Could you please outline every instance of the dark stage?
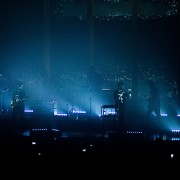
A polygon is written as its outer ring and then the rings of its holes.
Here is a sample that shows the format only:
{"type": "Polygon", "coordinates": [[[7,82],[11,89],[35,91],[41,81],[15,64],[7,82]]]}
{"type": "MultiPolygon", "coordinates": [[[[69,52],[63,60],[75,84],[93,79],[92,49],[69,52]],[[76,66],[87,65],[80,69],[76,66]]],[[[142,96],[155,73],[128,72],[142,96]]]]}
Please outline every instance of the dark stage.
{"type": "MultiPolygon", "coordinates": [[[[180,136],[178,131],[174,133],[161,125],[170,120],[166,117],[162,117],[161,122],[155,122],[153,119],[148,125],[148,131],[143,123],[136,126],[131,122],[126,122],[126,132],[118,131],[116,118],[112,116],[101,117],[97,117],[85,115],[77,117],[73,116],[62,117],[60,116],[55,116],[51,114],[41,114],[35,115],[27,113],[22,126],[16,129],[12,126],[11,114],[7,114],[1,115],[1,129],[0,131],[1,157],[6,159],[11,158],[19,158],[31,160],[61,160],[65,158],[79,158],[93,160],[101,159],[113,161],[114,158],[125,161],[134,160],[140,162],[149,162],[153,161],[160,162],[164,161],[173,163],[179,161],[180,157],[180,136]]],[[[179,123],[178,116],[177,118],[174,123],[179,123]]],[[[134,116],[133,121],[139,122],[134,116]]]]}

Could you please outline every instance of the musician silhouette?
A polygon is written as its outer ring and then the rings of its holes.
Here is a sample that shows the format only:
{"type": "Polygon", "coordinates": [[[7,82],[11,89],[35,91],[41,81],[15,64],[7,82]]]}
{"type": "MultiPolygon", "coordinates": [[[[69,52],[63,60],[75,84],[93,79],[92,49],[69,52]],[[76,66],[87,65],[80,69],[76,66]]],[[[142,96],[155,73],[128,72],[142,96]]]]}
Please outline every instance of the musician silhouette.
{"type": "Polygon", "coordinates": [[[17,130],[21,130],[23,129],[25,124],[24,120],[25,116],[24,117],[25,104],[26,98],[27,98],[25,89],[24,88],[24,84],[21,82],[20,81],[17,85],[15,92],[13,94],[11,103],[12,109],[12,115],[13,125],[16,131],[17,130]]]}
{"type": "Polygon", "coordinates": [[[125,92],[124,85],[124,84],[121,80],[117,85],[117,89],[115,90],[113,94],[114,96],[115,112],[118,122],[118,124],[120,131],[125,131],[125,116],[126,104],[127,98],[130,98],[131,96],[131,92],[130,90],[126,91],[125,92]]]}
{"type": "Polygon", "coordinates": [[[156,86],[154,81],[152,80],[148,80],[149,91],[148,102],[146,117],[147,120],[151,120],[153,118],[151,117],[156,117],[156,119],[159,119],[160,117],[160,95],[159,88],[156,86]]]}

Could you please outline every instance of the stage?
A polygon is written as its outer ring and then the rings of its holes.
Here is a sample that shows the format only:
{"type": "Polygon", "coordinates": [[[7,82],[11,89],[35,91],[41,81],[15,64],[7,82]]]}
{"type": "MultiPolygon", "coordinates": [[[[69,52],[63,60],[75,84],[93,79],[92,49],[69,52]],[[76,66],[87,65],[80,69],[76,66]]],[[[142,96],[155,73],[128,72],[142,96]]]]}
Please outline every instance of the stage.
{"type": "MultiPolygon", "coordinates": [[[[77,118],[78,117],[59,116],[55,116],[51,114],[42,114],[34,115],[26,114],[25,124],[22,129],[14,129],[11,123],[11,114],[7,114],[3,116],[2,115],[0,120],[1,126],[0,133],[1,155],[2,158],[16,158],[21,157],[33,160],[37,160],[46,158],[51,159],[60,159],[70,157],[105,157],[110,159],[115,156],[122,160],[128,159],[143,160],[155,160],[162,161],[160,160],[175,161],[180,160],[180,138],[179,131],[173,132],[161,125],[168,121],[167,117],[163,117],[159,123],[152,121],[149,125],[148,131],[144,129],[143,125],[139,126],[135,126],[126,122],[126,132],[120,132],[117,127],[117,120],[113,117],[94,117],[84,116],[77,118]]],[[[179,124],[179,119],[177,118],[175,123],[179,124]]]]}

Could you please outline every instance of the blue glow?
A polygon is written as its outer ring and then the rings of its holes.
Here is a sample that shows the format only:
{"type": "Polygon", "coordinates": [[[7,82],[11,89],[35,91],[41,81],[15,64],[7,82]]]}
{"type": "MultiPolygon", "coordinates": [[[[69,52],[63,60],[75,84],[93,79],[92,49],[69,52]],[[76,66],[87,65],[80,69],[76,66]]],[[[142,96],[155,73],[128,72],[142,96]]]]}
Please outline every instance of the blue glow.
{"type": "Polygon", "coordinates": [[[172,132],[178,133],[177,132],[179,133],[180,131],[180,129],[172,129],[172,132]]]}
{"type": "Polygon", "coordinates": [[[43,129],[39,128],[41,129],[38,128],[36,129],[32,129],[32,131],[45,131],[49,130],[45,128],[46,129],[43,129]]]}
{"type": "Polygon", "coordinates": [[[67,114],[63,113],[58,113],[53,115],[57,116],[67,116],[67,114]]]}
{"type": "Polygon", "coordinates": [[[27,110],[24,110],[24,112],[32,112],[34,111],[29,109],[30,110],[25,109],[27,110]]]}
{"type": "Polygon", "coordinates": [[[144,132],[140,131],[127,131],[128,134],[142,134],[144,132]]]}
{"type": "Polygon", "coordinates": [[[28,130],[22,133],[24,137],[25,136],[30,136],[30,131],[28,130]]]}
{"type": "Polygon", "coordinates": [[[74,113],[82,114],[87,112],[85,111],[81,111],[73,110],[73,114],[74,113]]]}
{"type": "Polygon", "coordinates": [[[171,138],[172,141],[180,141],[180,138],[171,138]]]}
{"type": "Polygon", "coordinates": [[[60,131],[57,129],[52,129],[52,131],[60,131]]]}
{"type": "Polygon", "coordinates": [[[168,116],[168,114],[162,113],[161,116],[168,116]]]}

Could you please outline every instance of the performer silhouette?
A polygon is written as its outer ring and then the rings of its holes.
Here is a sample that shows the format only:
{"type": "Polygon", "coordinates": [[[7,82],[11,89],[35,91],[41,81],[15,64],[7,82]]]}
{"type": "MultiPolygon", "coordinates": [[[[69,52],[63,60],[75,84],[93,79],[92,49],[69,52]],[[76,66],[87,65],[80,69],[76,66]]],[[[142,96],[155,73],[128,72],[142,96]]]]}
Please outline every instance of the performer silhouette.
{"type": "Polygon", "coordinates": [[[121,80],[119,83],[118,81],[117,89],[115,90],[113,95],[114,95],[115,111],[116,116],[118,120],[118,122],[119,130],[123,132],[125,131],[125,118],[126,102],[127,98],[130,98],[131,96],[131,91],[129,90],[130,91],[125,91],[124,88],[124,84],[121,80]]]}
{"type": "Polygon", "coordinates": [[[146,118],[148,121],[152,119],[152,117],[156,117],[154,118],[158,119],[160,118],[160,95],[159,88],[156,86],[154,81],[153,80],[149,80],[148,83],[149,89],[148,104],[147,109],[146,118]]]}
{"type": "Polygon", "coordinates": [[[26,93],[24,88],[24,84],[21,82],[20,81],[17,85],[17,87],[14,93],[13,94],[11,103],[12,109],[12,114],[13,126],[16,131],[22,130],[24,128],[25,124],[24,120],[25,116],[24,118],[25,103],[27,96],[26,98],[26,93]]]}

